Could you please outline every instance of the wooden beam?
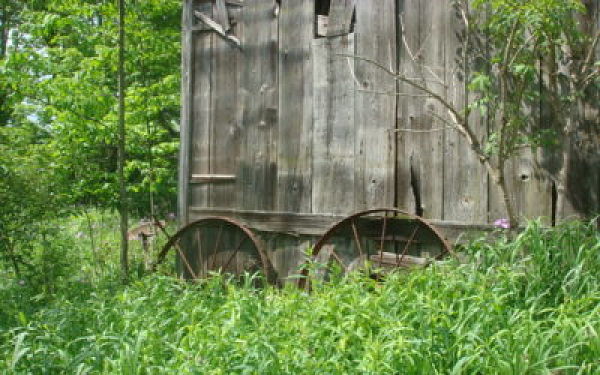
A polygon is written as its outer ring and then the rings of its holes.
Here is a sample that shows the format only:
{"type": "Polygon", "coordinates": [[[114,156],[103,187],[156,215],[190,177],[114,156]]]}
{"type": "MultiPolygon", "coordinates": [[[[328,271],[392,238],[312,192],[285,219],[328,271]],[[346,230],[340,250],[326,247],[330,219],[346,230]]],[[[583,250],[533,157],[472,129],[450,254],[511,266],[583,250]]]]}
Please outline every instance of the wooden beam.
{"type": "Polygon", "coordinates": [[[242,1],[229,0],[225,0],[225,3],[230,6],[239,7],[244,7],[244,5],[242,1]]]}
{"type": "Polygon", "coordinates": [[[191,141],[190,136],[191,132],[193,79],[192,75],[193,63],[193,36],[191,30],[193,23],[192,14],[193,4],[193,0],[186,0],[184,4],[182,24],[183,24],[182,45],[182,94],[181,96],[182,104],[181,108],[180,143],[178,189],[179,193],[178,198],[178,214],[181,226],[185,225],[188,221],[189,195],[189,175],[191,148],[191,141]]]}
{"type": "Polygon", "coordinates": [[[194,14],[198,19],[208,27],[214,31],[220,36],[229,42],[235,45],[236,47],[241,48],[241,43],[239,39],[232,35],[227,34],[225,30],[222,25],[215,21],[204,13],[195,10],[194,14]]]}
{"type": "Polygon", "coordinates": [[[192,174],[190,181],[191,184],[215,183],[232,183],[236,181],[236,175],[216,174],[192,174]]]}
{"type": "MultiPolygon", "coordinates": [[[[249,227],[261,232],[282,233],[296,235],[321,236],[331,227],[346,217],[341,215],[329,214],[314,214],[249,210],[190,207],[190,215],[193,220],[203,217],[212,216],[220,216],[232,218],[249,227]]],[[[493,231],[494,227],[490,225],[475,225],[464,223],[434,220],[428,221],[441,231],[445,238],[452,242],[457,241],[462,243],[493,231]]]]}

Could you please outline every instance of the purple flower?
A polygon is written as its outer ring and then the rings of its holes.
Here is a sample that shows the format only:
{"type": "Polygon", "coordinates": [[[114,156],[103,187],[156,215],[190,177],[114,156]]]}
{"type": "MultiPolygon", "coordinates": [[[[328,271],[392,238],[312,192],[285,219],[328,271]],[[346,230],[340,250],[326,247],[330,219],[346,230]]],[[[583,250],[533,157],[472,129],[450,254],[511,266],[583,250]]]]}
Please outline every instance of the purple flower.
{"type": "Polygon", "coordinates": [[[505,218],[501,218],[494,221],[493,225],[498,228],[508,229],[510,228],[510,224],[509,220],[505,218]]]}

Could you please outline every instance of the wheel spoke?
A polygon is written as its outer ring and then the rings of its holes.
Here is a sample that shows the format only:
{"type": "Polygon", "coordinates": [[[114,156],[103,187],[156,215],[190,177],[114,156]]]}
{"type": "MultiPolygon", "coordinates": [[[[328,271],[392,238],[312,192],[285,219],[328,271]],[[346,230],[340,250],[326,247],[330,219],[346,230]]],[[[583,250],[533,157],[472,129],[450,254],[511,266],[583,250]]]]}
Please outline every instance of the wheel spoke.
{"type": "Polygon", "coordinates": [[[351,224],[355,241],[359,252],[360,257],[363,258],[364,255],[360,240],[356,226],[355,222],[356,221],[352,220],[351,224]]]}
{"type": "Polygon", "coordinates": [[[258,239],[250,229],[232,219],[225,217],[206,217],[188,224],[179,229],[171,238],[164,227],[159,227],[169,239],[158,254],[157,262],[153,263],[153,270],[165,260],[167,254],[171,251],[180,258],[180,266],[183,270],[184,277],[196,279],[200,277],[205,277],[208,271],[213,270],[218,266],[225,270],[231,266],[242,248],[245,251],[247,244],[251,253],[249,262],[242,264],[241,259],[232,273],[236,274],[246,268],[260,266],[263,272],[274,280],[277,277],[258,239]],[[196,267],[194,256],[199,256],[199,267],[196,267]],[[222,251],[226,247],[228,251],[222,251]],[[235,241],[235,246],[231,243],[235,241]]]}
{"type": "Polygon", "coordinates": [[[197,279],[198,278],[197,276],[190,265],[184,253],[181,249],[179,245],[179,241],[176,242],[175,247],[178,252],[188,271],[193,278],[193,279],[197,279]]]}
{"type": "Polygon", "coordinates": [[[216,257],[217,251],[220,245],[220,242],[224,224],[221,224],[219,228],[219,232],[218,232],[216,241],[215,245],[213,249],[212,256],[212,263],[211,268],[214,269],[216,261],[216,257]]]}
{"type": "Polygon", "coordinates": [[[155,215],[154,218],[154,224],[159,227],[159,228],[163,234],[167,237],[168,240],[171,240],[172,236],[171,236],[163,225],[160,221],[155,215]]]}
{"type": "Polygon", "coordinates": [[[198,269],[199,275],[202,271],[202,261],[203,257],[202,244],[201,227],[196,230],[196,234],[197,252],[198,260],[197,264],[199,264],[199,271],[198,269]]]}
{"type": "Polygon", "coordinates": [[[384,242],[386,229],[387,223],[387,211],[386,211],[383,218],[383,223],[381,236],[380,241],[380,248],[379,252],[380,257],[379,258],[379,267],[381,267],[382,263],[384,248],[384,242]]]}
{"type": "Polygon", "coordinates": [[[228,260],[223,269],[227,269],[230,264],[234,258],[237,254],[243,243],[247,240],[247,236],[243,236],[236,246],[236,247],[233,253],[228,260]]]}
{"type": "Polygon", "coordinates": [[[347,267],[344,262],[334,249],[332,249],[331,251],[331,255],[338,261],[343,268],[345,272],[347,268],[347,267]]]}
{"type": "Polygon", "coordinates": [[[418,222],[415,228],[407,242],[401,256],[399,260],[398,265],[403,261],[404,257],[405,256],[417,233],[420,227],[419,223],[418,222]]]}
{"type": "MultiPolygon", "coordinates": [[[[420,245],[414,249],[410,248],[422,242],[417,237],[422,228],[430,230],[435,237],[431,239],[428,237],[422,240],[428,245],[432,240],[431,244],[440,243],[449,253],[453,252],[450,247],[432,224],[410,213],[394,208],[385,208],[383,209],[371,209],[356,213],[337,222],[317,241],[314,247],[314,256],[317,261],[319,253],[327,252],[327,267],[332,267],[334,262],[339,263],[347,273],[359,268],[369,271],[373,264],[378,263],[380,267],[385,267],[385,271],[389,268],[400,267],[409,256],[420,249],[420,245]],[[340,255],[346,255],[339,246],[330,251],[327,247],[334,247],[339,238],[344,249],[354,252],[353,257],[347,266],[340,255]],[[366,256],[367,262],[358,262],[363,260],[366,256]],[[356,258],[357,252],[361,258],[356,258]],[[378,249],[380,254],[375,254],[378,249]]],[[[302,274],[309,277],[301,285],[310,284],[310,279],[322,276],[319,272],[315,272],[311,277],[306,269],[302,274]]],[[[325,258],[324,254],[319,258],[325,258]]]]}

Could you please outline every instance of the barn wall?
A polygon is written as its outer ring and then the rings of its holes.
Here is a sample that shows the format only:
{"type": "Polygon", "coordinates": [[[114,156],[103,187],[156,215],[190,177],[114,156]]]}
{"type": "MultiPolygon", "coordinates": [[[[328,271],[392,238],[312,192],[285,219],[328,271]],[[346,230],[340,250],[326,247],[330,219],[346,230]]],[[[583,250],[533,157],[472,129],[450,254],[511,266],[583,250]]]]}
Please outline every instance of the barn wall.
{"type": "MultiPolygon", "coordinates": [[[[250,212],[340,216],[362,209],[384,206],[395,206],[439,222],[485,224],[506,216],[498,191],[462,137],[445,125],[447,115],[439,103],[411,87],[397,82],[382,70],[367,62],[347,57],[354,54],[408,75],[427,80],[441,97],[458,105],[468,99],[463,78],[468,68],[461,59],[460,23],[451,1],[427,0],[332,0],[327,29],[317,27],[314,0],[268,0],[225,1],[185,0],[184,25],[182,139],[180,189],[180,211],[185,222],[190,211],[196,216],[210,212],[250,212]],[[224,39],[195,19],[191,12],[198,11],[223,22],[223,6],[228,10],[231,33],[239,42],[224,39]],[[347,11],[354,3],[356,14],[347,11]]],[[[510,184],[516,192],[517,207],[523,217],[552,216],[552,183],[534,170],[531,154],[524,153],[509,165],[510,184]]],[[[482,137],[493,128],[484,116],[472,116],[482,137]]],[[[595,2],[593,8],[597,21],[598,10],[595,2]]],[[[280,215],[282,221],[293,216],[280,215]]]]}

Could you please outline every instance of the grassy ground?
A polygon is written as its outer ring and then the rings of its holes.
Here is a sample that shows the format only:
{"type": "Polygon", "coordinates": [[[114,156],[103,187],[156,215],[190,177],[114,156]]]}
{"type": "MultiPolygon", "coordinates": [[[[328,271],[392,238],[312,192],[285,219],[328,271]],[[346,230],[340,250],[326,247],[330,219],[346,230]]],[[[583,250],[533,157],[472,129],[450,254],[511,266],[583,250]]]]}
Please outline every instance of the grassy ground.
{"type": "Polygon", "coordinates": [[[195,285],[159,276],[142,276],[125,288],[114,279],[99,271],[93,280],[67,276],[52,294],[28,292],[29,288],[11,280],[0,289],[1,297],[13,300],[4,325],[0,324],[0,373],[217,374],[600,374],[600,236],[592,226],[573,223],[549,231],[534,223],[514,240],[500,240],[493,245],[479,240],[465,249],[471,260],[467,265],[449,262],[418,271],[394,274],[382,284],[357,276],[331,284],[316,285],[313,293],[307,294],[292,286],[281,289],[255,289],[250,285],[235,285],[218,276],[195,285]]]}

